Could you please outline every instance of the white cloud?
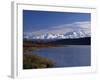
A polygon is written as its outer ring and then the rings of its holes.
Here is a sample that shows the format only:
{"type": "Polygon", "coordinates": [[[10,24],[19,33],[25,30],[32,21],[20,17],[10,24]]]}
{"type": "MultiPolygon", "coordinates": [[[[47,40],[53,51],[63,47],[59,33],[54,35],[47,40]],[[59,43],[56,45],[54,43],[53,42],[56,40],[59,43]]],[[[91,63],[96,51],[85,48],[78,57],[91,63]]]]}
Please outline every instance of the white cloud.
{"type": "Polygon", "coordinates": [[[27,33],[31,35],[32,34],[37,35],[49,33],[58,34],[63,34],[68,32],[77,31],[81,30],[86,32],[89,33],[90,33],[91,29],[91,25],[89,21],[82,21],[78,22],[74,22],[69,24],[64,24],[56,26],[51,26],[51,27],[46,29],[42,29],[38,31],[31,32],[27,33]]]}

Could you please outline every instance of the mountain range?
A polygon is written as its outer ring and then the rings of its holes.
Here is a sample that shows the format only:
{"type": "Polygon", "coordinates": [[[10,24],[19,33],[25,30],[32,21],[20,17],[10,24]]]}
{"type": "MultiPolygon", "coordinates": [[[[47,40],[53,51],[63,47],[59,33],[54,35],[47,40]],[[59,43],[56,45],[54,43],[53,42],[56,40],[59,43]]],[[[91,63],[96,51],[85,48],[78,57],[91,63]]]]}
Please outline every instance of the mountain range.
{"type": "Polygon", "coordinates": [[[64,34],[55,34],[49,33],[38,35],[34,35],[33,33],[27,34],[29,33],[25,33],[23,37],[25,38],[23,39],[74,39],[79,38],[90,37],[91,36],[89,32],[79,31],[71,31],[73,32],[68,32],[64,34]]]}

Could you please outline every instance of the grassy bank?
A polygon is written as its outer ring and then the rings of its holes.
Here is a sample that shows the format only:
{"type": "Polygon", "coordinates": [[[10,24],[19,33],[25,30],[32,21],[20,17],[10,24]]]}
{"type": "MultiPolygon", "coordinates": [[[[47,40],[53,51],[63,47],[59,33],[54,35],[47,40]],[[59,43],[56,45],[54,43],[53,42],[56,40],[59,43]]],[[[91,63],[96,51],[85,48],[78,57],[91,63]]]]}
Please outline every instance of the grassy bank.
{"type": "Polygon", "coordinates": [[[31,69],[44,68],[50,68],[54,66],[54,63],[50,60],[46,58],[33,54],[23,54],[23,69],[31,69]]]}

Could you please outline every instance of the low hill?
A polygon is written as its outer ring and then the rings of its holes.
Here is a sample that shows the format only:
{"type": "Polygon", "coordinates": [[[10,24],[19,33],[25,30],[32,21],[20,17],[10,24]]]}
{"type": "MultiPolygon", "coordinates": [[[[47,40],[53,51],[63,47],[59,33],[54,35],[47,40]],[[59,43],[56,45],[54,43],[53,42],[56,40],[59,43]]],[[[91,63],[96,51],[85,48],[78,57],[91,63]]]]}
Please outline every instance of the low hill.
{"type": "Polygon", "coordinates": [[[50,43],[55,44],[59,44],[72,45],[90,45],[91,43],[91,37],[84,37],[86,38],[81,38],[69,39],[63,39],[50,42],[50,43]]]}

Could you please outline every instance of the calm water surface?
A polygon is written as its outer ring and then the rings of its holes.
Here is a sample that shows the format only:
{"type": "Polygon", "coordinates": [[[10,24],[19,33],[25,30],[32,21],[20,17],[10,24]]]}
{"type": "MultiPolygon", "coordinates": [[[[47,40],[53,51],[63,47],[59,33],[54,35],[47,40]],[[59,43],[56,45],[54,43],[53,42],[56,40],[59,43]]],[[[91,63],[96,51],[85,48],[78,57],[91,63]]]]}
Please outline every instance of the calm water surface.
{"type": "Polygon", "coordinates": [[[35,54],[39,55],[43,57],[45,57],[51,60],[55,63],[55,67],[67,67],[82,66],[90,66],[91,62],[91,53],[90,46],[85,45],[84,47],[84,45],[82,46],[76,45],[78,46],[73,45],[75,46],[70,45],[72,46],[57,47],[55,48],[43,48],[33,51],[33,54],[35,54]]]}

